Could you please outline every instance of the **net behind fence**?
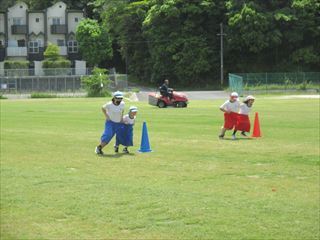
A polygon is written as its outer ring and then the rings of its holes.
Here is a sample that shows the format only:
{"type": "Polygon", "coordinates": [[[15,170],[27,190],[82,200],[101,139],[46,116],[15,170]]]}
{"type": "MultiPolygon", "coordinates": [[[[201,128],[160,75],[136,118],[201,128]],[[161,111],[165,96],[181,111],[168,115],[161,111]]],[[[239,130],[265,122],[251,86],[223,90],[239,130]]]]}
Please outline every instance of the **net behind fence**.
{"type": "Polygon", "coordinates": [[[320,72],[290,72],[288,73],[239,73],[229,74],[229,87],[231,91],[237,91],[241,94],[253,92],[261,92],[268,93],[272,92],[293,91],[299,91],[297,90],[306,91],[314,91],[319,92],[320,82],[320,72]]]}

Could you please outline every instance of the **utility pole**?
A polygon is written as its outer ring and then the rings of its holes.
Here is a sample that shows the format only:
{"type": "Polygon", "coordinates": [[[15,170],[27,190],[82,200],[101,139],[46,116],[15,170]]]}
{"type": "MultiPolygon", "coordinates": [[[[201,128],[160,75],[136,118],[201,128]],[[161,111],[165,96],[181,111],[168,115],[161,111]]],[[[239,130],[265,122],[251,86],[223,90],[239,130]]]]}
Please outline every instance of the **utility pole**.
{"type": "Polygon", "coordinates": [[[220,34],[216,34],[219,36],[220,36],[220,64],[221,68],[220,72],[221,86],[222,86],[224,82],[223,69],[223,36],[227,35],[223,33],[223,23],[220,23],[220,34]]]}

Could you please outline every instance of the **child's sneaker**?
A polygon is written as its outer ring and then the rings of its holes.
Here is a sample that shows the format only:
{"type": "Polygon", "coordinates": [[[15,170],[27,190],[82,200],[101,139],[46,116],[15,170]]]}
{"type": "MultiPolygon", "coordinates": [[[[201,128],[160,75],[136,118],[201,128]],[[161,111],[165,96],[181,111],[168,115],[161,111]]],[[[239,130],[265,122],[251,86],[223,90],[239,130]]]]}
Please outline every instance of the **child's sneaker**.
{"type": "Polygon", "coordinates": [[[232,140],[236,140],[236,137],[233,133],[232,136],[232,140]]]}
{"type": "Polygon", "coordinates": [[[128,155],[129,152],[126,146],[123,150],[123,153],[127,153],[128,155]]]}
{"type": "Polygon", "coordinates": [[[119,151],[119,146],[116,146],[115,144],[114,149],[115,153],[118,153],[119,151]]]}
{"type": "Polygon", "coordinates": [[[99,155],[103,155],[104,154],[101,148],[102,147],[97,146],[95,149],[95,153],[99,155]]]}
{"type": "Polygon", "coordinates": [[[245,137],[247,137],[246,133],[245,132],[241,132],[241,135],[245,137]]]}
{"type": "Polygon", "coordinates": [[[224,135],[219,135],[219,138],[222,139],[224,138],[224,135]]]}

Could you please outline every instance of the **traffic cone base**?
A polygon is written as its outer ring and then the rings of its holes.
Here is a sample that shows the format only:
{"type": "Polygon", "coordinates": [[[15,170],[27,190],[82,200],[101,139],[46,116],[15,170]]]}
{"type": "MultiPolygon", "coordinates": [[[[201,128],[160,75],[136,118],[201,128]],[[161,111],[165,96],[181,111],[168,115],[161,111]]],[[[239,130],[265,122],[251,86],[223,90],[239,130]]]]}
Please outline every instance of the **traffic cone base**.
{"type": "Polygon", "coordinates": [[[255,115],[254,123],[253,132],[251,137],[261,137],[260,125],[259,121],[258,112],[256,112],[255,115]]]}
{"type": "Polygon", "coordinates": [[[151,148],[150,147],[148,135],[148,132],[146,122],[143,122],[142,136],[141,141],[140,150],[139,148],[138,152],[143,153],[148,152],[152,152],[151,148]]]}

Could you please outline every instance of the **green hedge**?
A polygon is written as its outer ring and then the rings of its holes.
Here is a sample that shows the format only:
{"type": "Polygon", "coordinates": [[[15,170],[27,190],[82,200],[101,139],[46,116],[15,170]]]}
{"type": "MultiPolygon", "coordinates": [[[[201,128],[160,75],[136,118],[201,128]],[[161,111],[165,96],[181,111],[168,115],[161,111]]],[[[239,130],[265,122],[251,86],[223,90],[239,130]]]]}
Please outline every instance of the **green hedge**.
{"type": "Polygon", "coordinates": [[[53,61],[51,60],[44,60],[43,63],[43,70],[45,74],[45,75],[49,76],[64,75],[70,75],[71,73],[70,74],[71,68],[70,70],[71,64],[71,63],[69,60],[61,59],[58,60],[53,61]]]}
{"type": "Polygon", "coordinates": [[[51,60],[44,60],[42,65],[44,69],[45,68],[70,68],[71,66],[71,61],[64,59],[60,59],[58,60],[53,61],[51,60]]]}
{"type": "Polygon", "coordinates": [[[29,67],[29,61],[4,61],[4,69],[28,69],[29,67]]]}

